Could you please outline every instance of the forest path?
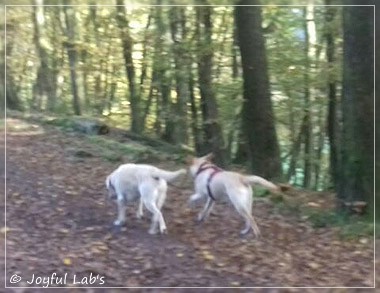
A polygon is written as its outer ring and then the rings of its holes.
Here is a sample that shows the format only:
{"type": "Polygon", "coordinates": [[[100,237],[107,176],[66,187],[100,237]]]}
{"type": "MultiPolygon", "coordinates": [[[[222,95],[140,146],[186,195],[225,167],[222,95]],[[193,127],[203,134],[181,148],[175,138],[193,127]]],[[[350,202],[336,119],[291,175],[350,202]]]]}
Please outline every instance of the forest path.
{"type": "MultiPolygon", "coordinates": [[[[116,216],[116,205],[107,200],[104,182],[107,175],[117,167],[120,163],[111,163],[98,156],[79,158],[72,154],[74,149],[91,150],[93,146],[84,136],[62,132],[52,127],[43,127],[17,119],[7,119],[7,202],[7,243],[6,268],[7,286],[24,286],[28,287],[33,275],[47,277],[55,273],[60,276],[67,274],[66,286],[81,286],[73,283],[74,275],[77,283],[90,275],[104,277],[105,284],[101,286],[99,278],[91,285],[100,287],[169,286],[206,286],[373,286],[373,243],[371,239],[345,241],[340,239],[333,228],[314,229],[306,222],[276,213],[272,203],[260,201],[255,204],[254,213],[262,233],[261,240],[256,240],[250,235],[243,239],[237,234],[244,223],[229,204],[217,204],[214,212],[203,225],[195,225],[194,219],[200,207],[189,209],[186,202],[191,192],[189,181],[184,188],[170,186],[163,212],[168,228],[168,235],[149,235],[147,231],[150,223],[147,210],[143,220],[135,219],[136,204],[129,208],[126,227],[118,234],[111,233],[111,224],[116,216]],[[9,279],[15,273],[23,278],[17,285],[9,283],[9,279]]],[[[166,162],[158,165],[171,170],[181,167],[166,162]]]]}

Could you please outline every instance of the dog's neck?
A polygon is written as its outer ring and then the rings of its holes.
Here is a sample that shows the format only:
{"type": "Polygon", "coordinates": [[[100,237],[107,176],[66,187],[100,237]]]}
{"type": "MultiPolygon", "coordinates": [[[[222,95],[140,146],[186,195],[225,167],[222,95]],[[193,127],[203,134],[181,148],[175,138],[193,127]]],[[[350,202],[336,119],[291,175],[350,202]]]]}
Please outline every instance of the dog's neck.
{"type": "Polygon", "coordinates": [[[206,170],[211,169],[215,171],[219,171],[223,170],[218,167],[207,161],[206,161],[201,164],[200,165],[197,171],[194,176],[194,178],[196,177],[201,173],[206,170]]]}

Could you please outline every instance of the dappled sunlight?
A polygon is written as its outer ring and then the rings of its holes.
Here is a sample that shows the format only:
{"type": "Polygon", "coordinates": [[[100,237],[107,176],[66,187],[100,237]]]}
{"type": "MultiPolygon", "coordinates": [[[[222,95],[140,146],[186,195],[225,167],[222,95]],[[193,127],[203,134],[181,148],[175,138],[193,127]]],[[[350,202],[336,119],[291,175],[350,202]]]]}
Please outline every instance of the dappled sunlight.
{"type": "Polygon", "coordinates": [[[7,135],[18,136],[33,136],[40,135],[45,133],[44,129],[39,125],[37,124],[31,124],[25,121],[11,118],[7,118],[6,121],[6,131],[7,135]]]}

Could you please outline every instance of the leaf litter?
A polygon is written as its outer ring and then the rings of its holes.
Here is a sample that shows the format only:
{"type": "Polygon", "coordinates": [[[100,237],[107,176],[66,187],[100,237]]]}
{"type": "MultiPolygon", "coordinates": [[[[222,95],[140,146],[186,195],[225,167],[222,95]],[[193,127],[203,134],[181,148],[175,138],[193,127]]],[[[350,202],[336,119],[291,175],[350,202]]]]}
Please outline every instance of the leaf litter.
{"type": "MultiPolygon", "coordinates": [[[[355,240],[343,240],[339,238],[333,228],[314,229],[306,222],[289,216],[276,213],[273,204],[267,201],[256,201],[253,211],[262,232],[261,240],[255,240],[251,234],[242,239],[238,234],[243,224],[240,218],[228,204],[217,204],[212,214],[202,225],[197,225],[194,220],[200,207],[190,208],[185,205],[191,190],[187,187],[182,189],[170,187],[163,211],[169,234],[152,236],[147,233],[149,227],[148,212],[145,210],[145,219],[139,221],[135,216],[136,204],[128,209],[126,229],[114,235],[111,230],[111,224],[116,216],[116,206],[107,200],[104,184],[105,177],[122,162],[105,161],[99,154],[93,152],[93,145],[83,136],[67,135],[52,127],[47,127],[42,131],[38,126],[27,132],[17,132],[17,127],[8,127],[7,140],[7,227],[2,227],[0,236],[7,233],[7,277],[18,271],[29,277],[33,274],[46,275],[52,273],[84,274],[90,270],[105,277],[106,286],[285,286],[373,286],[373,240],[366,238],[355,240]],[[87,155],[80,160],[69,160],[75,148],[87,155]]],[[[177,168],[178,164],[169,164],[165,162],[155,164],[164,168],[177,168]]],[[[15,119],[8,119],[7,124],[15,125],[27,122],[15,119]]],[[[310,202],[311,207],[321,205],[310,202]]]]}

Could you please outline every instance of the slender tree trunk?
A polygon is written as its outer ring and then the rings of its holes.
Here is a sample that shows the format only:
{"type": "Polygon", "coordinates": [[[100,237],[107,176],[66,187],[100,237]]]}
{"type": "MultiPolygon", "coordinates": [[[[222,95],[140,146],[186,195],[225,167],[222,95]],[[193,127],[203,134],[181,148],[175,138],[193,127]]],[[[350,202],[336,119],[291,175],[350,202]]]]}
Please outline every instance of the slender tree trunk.
{"type": "MultiPolygon", "coordinates": [[[[140,93],[142,93],[144,92],[143,87],[144,89],[144,85],[145,79],[147,75],[147,68],[148,63],[146,59],[147,59],[147,50],[149,33],[148,30],[151,24],[152,16],[153,10],[154,12],[154,6],[150,11],[148,17],[147,23],[145,27],[144,37],[142,53],[142,65],[140,79],[140,93]]],[[[145,121],[145,119],[142,120],[145,121]]]]}
{"type": "Polygon", "coordinates": [[[235,17],[234,19],[233,26],[233,35],[232,54],[232,78],[235,79],[239,76],[239,67],[238,54],[239,50],[238,35],[236,21],[235,17]]]}
{"type": "Polygon", "coordinates": [[[189,87],[189,91],[190,97],[189,95],[191,106],[191,126],[194,139],[194,145],[196,152],[197,155],[201,155],[203,150],[202,149],[203,142],[202,138],[202,134],[199,126],[199,122],[198,107],[196,101],[194,90],[194,77],[192,71],[192,66],[190,65],[189,87]]]}
{"type": "Polygon", "coordinates": [[[37,104],[46,104],[46,110],[50,111],[54,111],[56,103],[56,91],[57,87],[56,84],[57,74],[50,65],[49,56],[47,49],[43,41],[42,43],[40,39],[44,37],[44,27],[46,22],[44,13],[43,0],[35,0],[35,6],[33,6],[33,11],[32,15],[33,19],[34,35],[34,42],[37,52],[39,56],[39,67],[37,71],[37,78],[35,83],[33,87],[33,90],[37,104]]]}
{"type": "Polygon", "coordinates": [[[315,57],[315,34],[314,11],[314,7],[311,0],[309,0],[307,7],[304,8],[305,23],[304,27],[305,33],[305,60],[304,83],[304,93],[305,109],[306,125],[304,137],[304,173],[303,188],[311,188],[312,170],[313,149],[312,138],[312,131],[311,108],[310,79],[311,63],[311,59],[315,57]]]}
{"type": "MultiPolygon", "coordinates": [[[[77,57],[77,53],[75,43],[75,27],[76,23],[75,14],[75,10],[69,6],[63,6],[64,15],[65,17],[66,31],[66,35],[68,39],[65,45],[66,47],[68,57],[69,61],[71,82],[72,91],[73,99],[73,107],[75,115],[81,115],[80,98],[79,99],[77,80],[76,63],[77,57]]],[[[66,5],[70,5],[71,4],[69,0],[65,0],[64,3],[66,5]]]]}
{"type": "MultiPolygon", "coordinates": [[[[290,181],[292,176],[294,175],[297,164],[298,159],[301,148],[302,141],[306,131],[307,123],[307,118],[305,114],[302,120],[299,132],[293,143],[292,148],[290,154],[290,160],[289,167],[286,178],[286,181],[290,181]]],[[[296,177],[295,180],[296,182],[296,177]]]]}
{"type": "MultiPolygon", "coordinates": [[[[244,89],[244,100],[242,117],[243,121],[244,133],[247,139],[252,171],[257,174],[269,178],[282,179],[282,172],[279,147],[274,122],[274,116],[270,94],[265,45],[262,29],[261,10],[261,6],[237,6],[235,9],[235,14],[238,31],[238,36],[243,67],[244,89]]],[[[252,4],[259,5],[260,1],[255,1],[241,0],[238,4],[252,4]]]]}
{"type": "Polygon", "coordinates": [[[126,16],[123,0],[116,0],[117,7],[116,5],[117,14],[116,18],[120,31],[122,43],[125,66],[127,76],[129,85],[129,98],[131,110],[131,131],[137,133],[141,133],[143,130],[143,126],[140,120],[140,115],[141,111],[139,95],[138,95],[136,86],[135,77],[135,69],[132,56],[133,44],[133,40],[129,32],[128,23],[126,16]]]}
{"type": "Polygon", "coordinates": [[[212,9],[208,6],[201,7],[197,7],[197,14],[202,27],[198,36],[199,53],[198,60],[198,76],[200,93],[202,101],[202,108],[204,120],[203,121],[203,129],[205,133],[205,141],[204,141],[207,152],[213,152],[215,156],[215,160],[221,167],[225,166],[226,162],[225,152],[222,131],[218,119],[218,109],[215,94],[212,85],[213,51],[211,38],[212,32],[211,13],[212,9]]]}
{"type": "MultiPolygon", "coordinates": [[[[328,75],[328,116],[327,121],[328,129],[327,129],[330,145],[330,155],[329,159],[330,163],[330,174],[333,184],[335,185],[338,179],[338,136],[337,109],[336,86],[336,80],[334,72],[334,68],[336,67],[335,54],[335,44],[333,30],[333,23],[336,13],[336,7],[326,7],[325,17],[326,23],[326,40],[327,44],[326,53],[328,65],[329,74],[328,75]]],[[[325,0],[325,5],[331,5],[331,0],[325,0]]]]}
{"type": "MultiPolygon", "coordinates": [[[[342,155],[340,167],[338,198],[340,203],[349,203],[355,201],[364,201],[368,202],[370,207],[368,210],[371,215],[373,211],[374,159],[374,130],[373,126],[374,102],[374,82],[373,77],[374,69],[373,65],[374,43],[373,31],[374,17],[373,7],[367,6],[348,6],[343,8],[344,39],[343,70],[343,92],[342,101],[343,127],[341,149],[342,147],[342,155]]],[[[372,4],[372,1],[365,1],[351,0],[346,4],[353,5],[359,5],[372,4]]]]}
{"type": "Polygon", "coordinates": [[[320,105],[318,121],[319,131],[317,138],[317,145],[314,163],[314,189],[317,190],[319,185],[320,179],[320,174],[322,162],[322,151],[324,146],[325,140],[325,128],[326,128],[323,109],[324,105],[320,105]]]}
{"type": "MultiPolygon", "coordinates": [[[[0,70],[0,76],[2,84],[4,94],[5,86],[6,84],[6,90],[4,102],[6,99],[6,105],[7,109],[17,110],[21,111],[24,109],[17,89],[11,69],[8,62],[5,67],[5,61],[1,59],[0,65],[1,69],[0,70]],[[6,69],[6,72],[3,70],[6,69]]],[[[15,39],[8,36],[14,36],[14,31],[10,31],[8,28],[7,35],[8,33],[7,43],[5,44],[6,48],[6,57],[11,56],[11,52],[13,48],[13,41],[11,41],[15,39]]],[[[4,56],[4,50],[2,50],[4,56]]]]}
{"type": "Polygon", "coordinates": [[[175,125],[174,142],[178,144],[186,144],[188,135],[187,132],[187,103],[189,99],[189,86],[188,82],[189,78],[189,54],[187,50],[186,35],[186,29],[185,8],[173,7],[170,12],[171,18],[170,16],[171,22],[170,26],[171,28],[171,35],[173,43],[173,51],[175,67],[176,86],[177,100],[175,106],[175,125]]]}

